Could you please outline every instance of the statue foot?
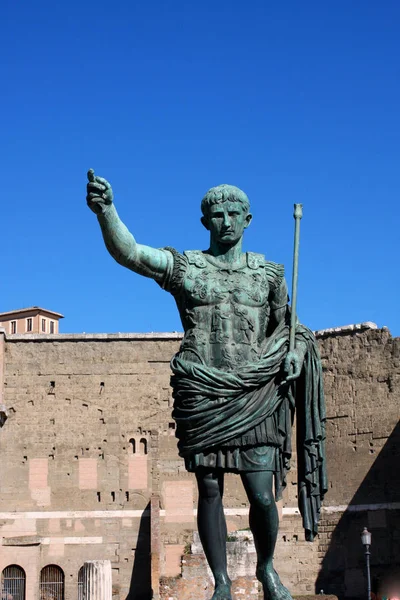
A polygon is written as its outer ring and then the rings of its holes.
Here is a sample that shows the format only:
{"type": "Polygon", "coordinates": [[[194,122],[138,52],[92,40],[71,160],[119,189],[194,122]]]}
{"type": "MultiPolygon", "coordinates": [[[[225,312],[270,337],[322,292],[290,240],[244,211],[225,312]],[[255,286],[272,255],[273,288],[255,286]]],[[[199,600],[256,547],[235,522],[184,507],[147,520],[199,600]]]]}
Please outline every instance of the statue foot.
{"type": "Polygon", "coordinates": [[[212,600],[232,600],[231,589],[231,584],[216,584],[214,593],[211,599],[212,600]]]}
{"type": "Polygon", "coordinates": [[[261,570],[257,570],[257,576],[258,580],[262,583],[263,587],[264,596],[264,600],[293,600],[291,595],[288,589],[282,584],[278,575],[274,569],[271,567],[266,569],[261,570]]]}

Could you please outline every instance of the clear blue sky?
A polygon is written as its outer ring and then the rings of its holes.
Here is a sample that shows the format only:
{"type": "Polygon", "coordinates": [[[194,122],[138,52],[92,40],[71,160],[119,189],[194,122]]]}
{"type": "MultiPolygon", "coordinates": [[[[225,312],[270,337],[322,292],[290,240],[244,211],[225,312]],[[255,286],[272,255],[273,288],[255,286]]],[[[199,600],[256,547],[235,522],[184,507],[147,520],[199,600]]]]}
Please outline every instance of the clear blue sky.
{"type": "Polygon", "coordinates": [[[310,1],[218,0],[201,2],[148,0],[143,2],[91,0],[19,2],[4,0],[1,13],[1,147],[2,197],[1,226],[2,245],[0,312],[35,304],[64,313],[62,332],[174,331],[182,330],[173,300],[154,283],[118,266],[105,250],[96,218],[85,204],[86,171],[91,168],[112,182],[117,210],[139,242],[160,247],[170,244],[179,250],[207,248],[208,236],[200,221],[200,200],[209,187],[227,182],[243,188],[250,198],[254,220],[245,237],[245,249],[265,253],[269,259],[285,263],[290,284],[293,235],[293,202],[303,202],[298,310],[301,320],[314,329],[372,320],[400,336],[399,298],[400,4],[397,0],[310,1]]]}

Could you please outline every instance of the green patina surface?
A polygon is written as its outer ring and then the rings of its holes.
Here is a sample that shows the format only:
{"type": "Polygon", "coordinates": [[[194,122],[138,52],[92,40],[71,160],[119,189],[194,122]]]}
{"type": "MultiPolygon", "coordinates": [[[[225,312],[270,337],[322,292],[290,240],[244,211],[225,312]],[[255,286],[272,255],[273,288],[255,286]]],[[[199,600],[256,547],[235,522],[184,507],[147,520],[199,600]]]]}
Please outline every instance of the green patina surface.
{"type": "Polygon", "coordinates": [[[250,501],[250,524],[255,538],[259,562],[257,575],[263,584],[265,598],[291,598],[271,566],[278,527],[278,518],[272,492],[273,477],[277,499],[281,496],[291,455],[291,427],[297,403],[298,446],[303,450],[299,456],[299,503],[307,539],[312,540],[317,530],[321,502],[326,489],[324,440],[325,436],[325,412],[320,361],[314,336],[307,328],[291,320],[283,265],[264,259],[264,255],[241,251],[243,235],[252,218],[247,194],[232,185],[223,185],[210,189],[201,202],[202,223],[210,235],[210,245],[206,251],[192,250],[181,253],[171,247],[156,249],[137,243],[117,214],[110,184],[90,170],[86,201],[98,218],[107,249],[117,262],[137,273],[152,278],[164,289],[174,296],[184,329],[184,336],[179,352],[171,361],[174,402],[173,416],[176,421],[179,453],[184,457],[187,469],[196,473],[199,490],[198,524],[201,540],[216,581],[214,600],[230,599],[230,583],[226,571],[226,528],[222,509],[223,473],[228,471],[240,474],[250,501]],[[289,346],[290,329],[293,337],[289,346]]]}

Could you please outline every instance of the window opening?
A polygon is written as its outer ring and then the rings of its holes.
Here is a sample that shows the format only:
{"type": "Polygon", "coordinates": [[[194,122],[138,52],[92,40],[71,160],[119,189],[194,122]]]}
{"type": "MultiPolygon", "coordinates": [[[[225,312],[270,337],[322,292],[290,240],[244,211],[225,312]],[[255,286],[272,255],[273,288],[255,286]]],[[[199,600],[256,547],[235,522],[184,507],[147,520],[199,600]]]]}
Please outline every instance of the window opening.
{"type": "Polygon", "coordinates": [[[42,569],[40,576],[40,600],[64,600],[64,573],[61,568],[55,565],[48,565],[42,569]]]}
{"type": "Polygon", "coordinates": [[[140,441],[140,448],[141,454],[147,455],[147,440],[144,438],[143,437],[140,441]]]}
{"type": "Polygon", "coordinates": [[[83,566],[79,569],[78,576],[78,600],[84,600],[83,592],[84,574],[84,570],[83,566]]]}
{"type": "Polygon", "coordinates": [[[26,578],[25,571],[17,565],[10,565],[3,570],[1,577],[1,590],[2,596],[0,597],[6,599],[11,598],[14,600],[25,600],[25,590],[26,578]]]}

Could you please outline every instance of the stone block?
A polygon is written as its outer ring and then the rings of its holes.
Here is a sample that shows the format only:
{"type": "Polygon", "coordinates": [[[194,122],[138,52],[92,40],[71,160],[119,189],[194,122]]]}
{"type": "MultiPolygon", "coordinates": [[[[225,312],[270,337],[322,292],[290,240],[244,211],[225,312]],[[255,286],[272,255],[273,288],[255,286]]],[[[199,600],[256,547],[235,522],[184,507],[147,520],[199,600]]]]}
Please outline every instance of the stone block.
{"type": "Polygon", "coordinates": [[[135,455],[129,457],[128,468],[128,485],[129,489],[142,490],[147,490],[149,486],[148,479],[148,456],[135,455]]]}
{"type": "Polygon", "coordinates": [[[177,480],[164,482],[163,492],[165,511],[165,522],[182,523],[189,523],[194,521],[193,508],[193,481],[182,481],[177,480]]]}
{"type": "Polygon", "coordinates": [[[166,577],[175,577],[181,575],[181,562],[185,547],[183,544],[169,544],[164,546],[165,556],[165,560],[164,571],[163,575],[166,577]]]}

